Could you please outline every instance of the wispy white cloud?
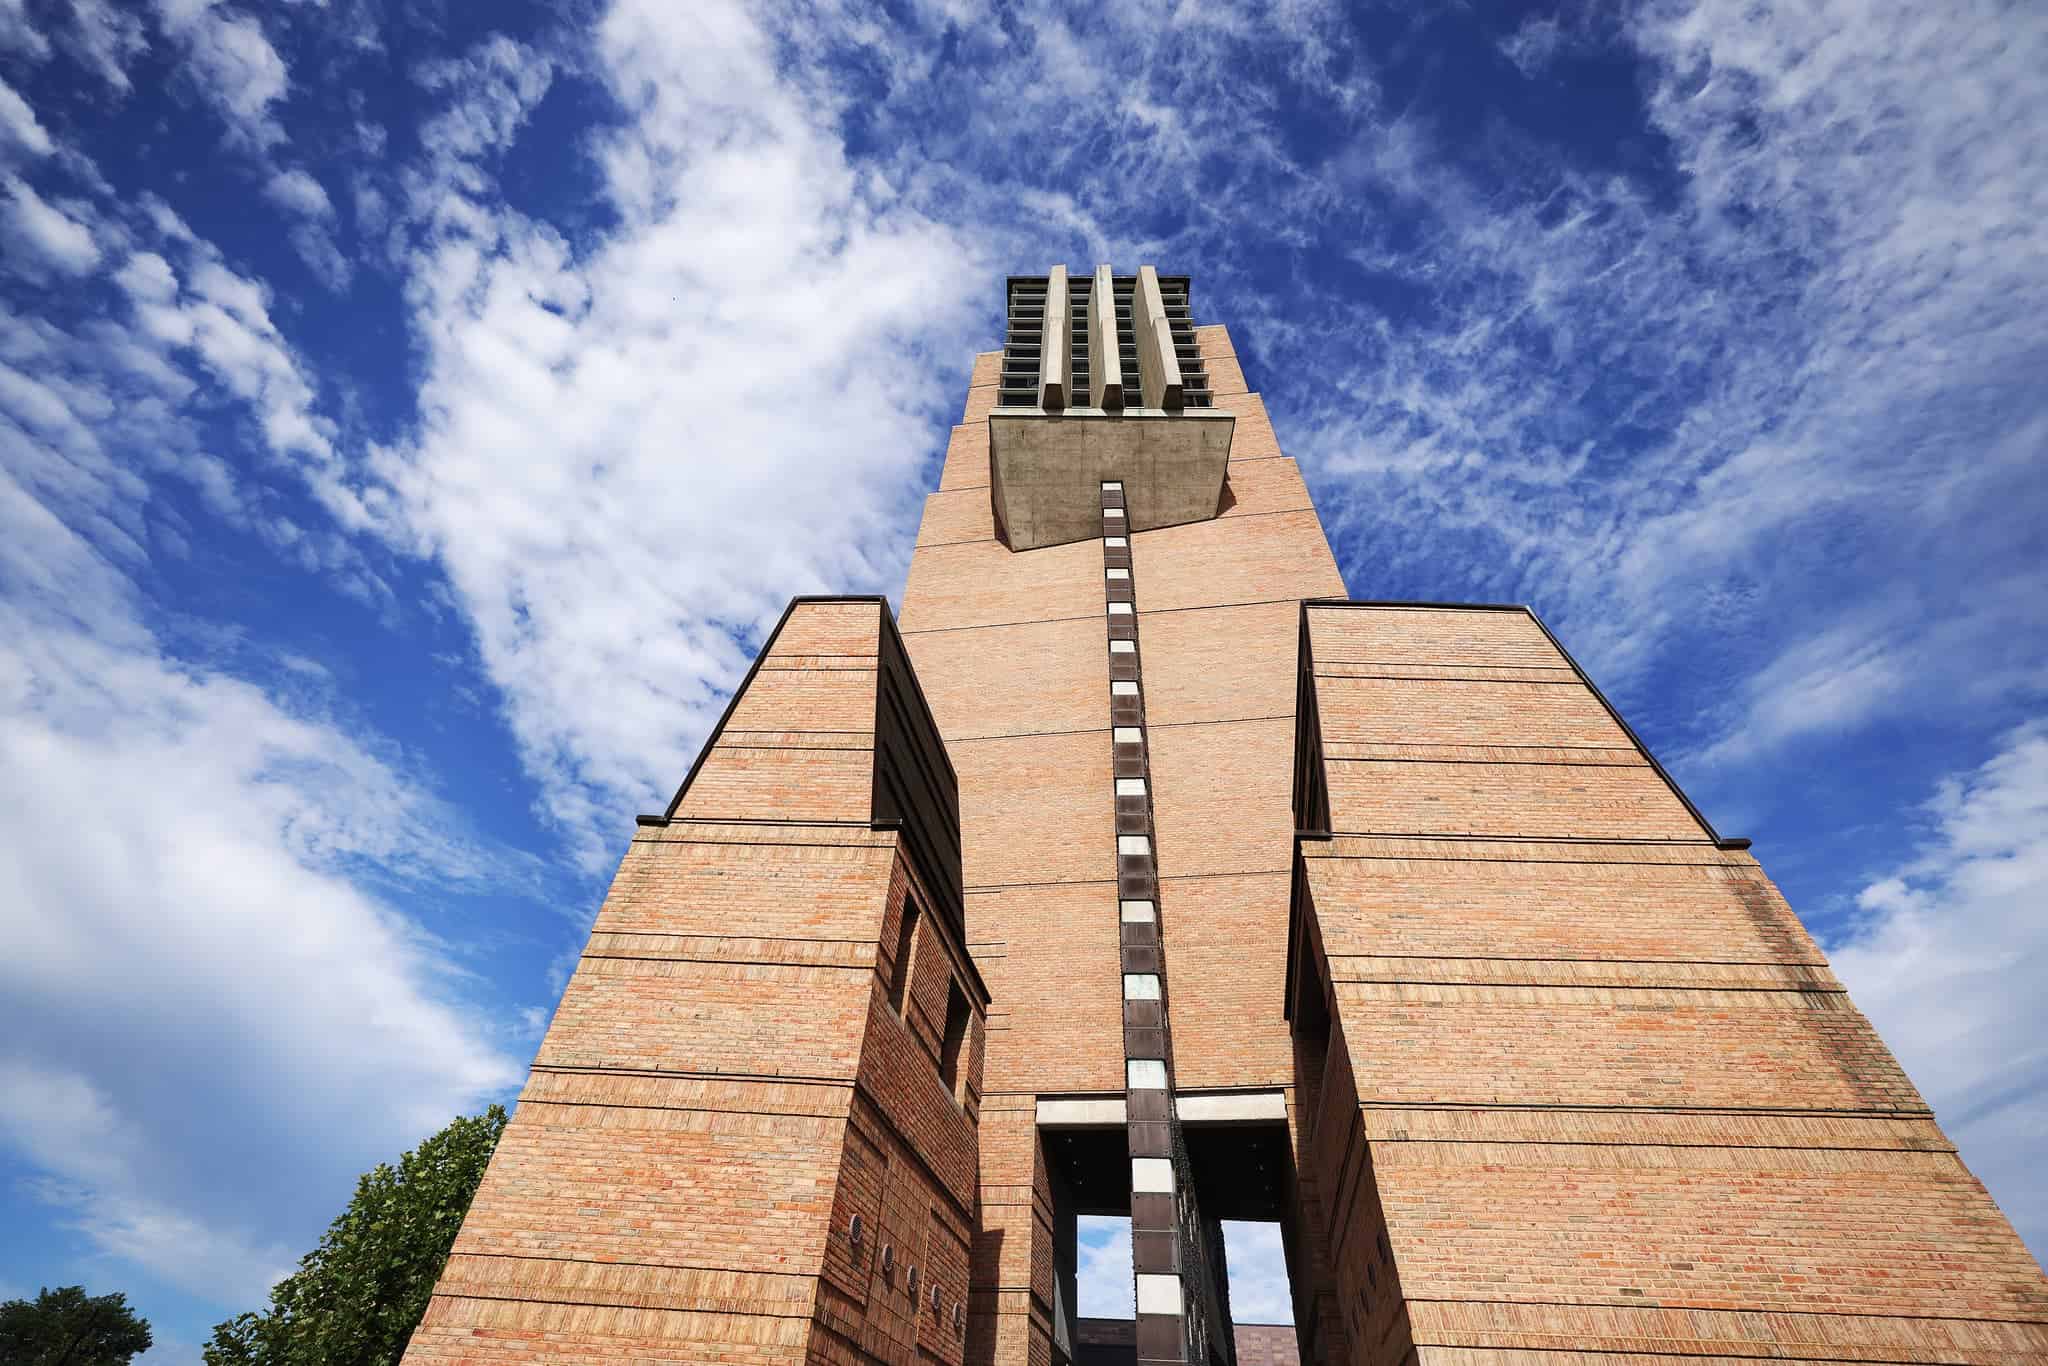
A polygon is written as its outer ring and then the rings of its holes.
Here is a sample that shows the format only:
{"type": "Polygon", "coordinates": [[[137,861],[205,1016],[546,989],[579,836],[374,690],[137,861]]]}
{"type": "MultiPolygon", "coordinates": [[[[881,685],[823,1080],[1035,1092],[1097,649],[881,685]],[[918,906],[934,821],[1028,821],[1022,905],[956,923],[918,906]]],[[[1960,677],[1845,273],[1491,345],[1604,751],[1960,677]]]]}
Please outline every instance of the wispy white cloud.
{"type": "Polygon", "coordinates": [[[9,176],[2,183],[7,198],[0,208],[0,242],[5,242],[7,267],[14,273],[39,283],[57,276],[79,276],[91,270],[100,261],[101,251],[89,225],[46,200],[21,178],[9,176]]]}
{"type": "Polygon", "coordinates": [[[274,107],[286,96],[290,83],[288,67],[257,19],[217,0],[155,0],[156,16],[165,33],[178,45],[189,65],[189,81],[194,92],[211,104],[226,124],[229,141],[259,153],[287,139],[274,107]]]}
{"type": "Polygon", "coordinates": [[[0,930],[11,946],[0,965],[0,1145],[39,1176],[33,1189],[92,1246],[225,1306],[251,1303],[361,1170],[516,1079],[502,1043],[513,1027],[476,1006],[461,953],[384,898],[396,886],[419,898],[490,886],[495,858],[401,751],[310,697],[289,664],[239,673],[218,662],[175,654],[150,622],[143,580],[158,557],[183,545],[188,518],[165,507],[178,480],[208,513],[342,578],[368,571],[336,532],[293,533],[268,482],[331,467],[332,450],[295,359],[269,319],[266,293],[158,203],[124,218],[78,200],[99,241],[124,245],[77,262],[114,301],[72,323],[0,312],[0,770],[36,798],[0,812],[0,930]],[[197,414],[241,416],[277,464],[232,469],[201,440],[197,414]]]}
{"type": "Polygon", "coordinates": [[[249,1178],[280,1152],[332,1199],[359,1166],[387,1154],[515,1080],[516,1066],[493,1041],[493,1027],[460,1001],[452,958],[419,927],[359,888],[350,871],[367,862],[415,879],[481,876],[481,855],[445,835],[453,823],[411,781],[322,718],[297,714],[245,680],[168,661],[134,622],[118,619],[114,641],[0,608],[0,761],[39,796],[0,819],[0,922],[13,946],[1,971],[7,1140],[48,1179],[40,1189],[99,1248],[217,1302],[252,1299],[292,1260],[286,1249],[321,1202],[249,1178]]]}
{"type": "MultiPolygon", "coordinates": [[[[26,105],[0,104],[24,177],[0,214],[9,267],[39,280],[111,284],[106,316],[65,327],[0,311],[1,573],[63,613],[35,622],[0,678],[70,678],[100,711],[26,711],[6,734],[51,769],[63,812],[134,771],[240,822],[225,830],[145,796],[137,811],[248,874],[250,893],[315,908],[307,933],[362,945],[402,1004],[393,1049],[450,1010],[469,1043],[431,1058],[413,1093],[445,1103],[502,1062],[445,990],[449,959],[351,879],[359,864],[450,877],[451,848],[408,846],[369,814],[433,809],[403,763],[277,689],[167,657],[120,584],[192,530],[161,511],[158,480],[182,480],[211,512],[359,595],[387,594],[368,562],[396,547],[446,575],[428,590],[464,619],[547,812],[598,867],[628,807],[666,795],[774,611],[794,591],[895,588],[957,389],[936,377],[992,338],[1001,269],[1151,258],[1197,272],[1197,306],[1288,381],[1269,396],[1365,591],[1538,599],[1600,675],[1667,708],[1690,768],[1734,771],[1957,695],[1994,714],[2045,684],[2036,530],[2048,417],[2038,392],[2048,303],[2038,78],[2048,41],[2033,15],[1674,2],[1596,24],[1533,19],[1505,50],[1540,79],[1568,44],[1638,64],[1646,120],[1626,169],[1574,159],[1505,127],[1447,139],[1417,107],[1385,107],[1376,66],[1331,5],[1064,8],[1032,0],[995,27],[950,1],[892,11],[618,1],[586,43],[496,40],[413,70],[444,111],[391,143],[422,150],[404,174],[331,174],[285,134],[295,76],[273,14],[210,0],[156,0],[154,29],[99,0],[39,33],[18,0],[0,0],[0,46],[33,63],[99,24],[102,80],[121,90],[141,42],[162,35],[327,284],[349,283],[326,188],[286,162],[317,169],[400,274],[422,383],[415,423],[364,459],[288,336],[273,285],[204,243],[161,201],[50,188],[57,171],[83,172],[26,105]],[[596,78],[618,107],[561,168],[595,184],[595,219],[560,227],[498,183],[497,167],[557,80],[596,78]],[[195,406],[229,419],[257,459],[223,461],[191,421],[195,406]],[[339,827],[308,815],[313,776],[362,798],[339,827]],[[277,476],[305,480],[326,516],[279,507],[277,476]]],[[[39,892],[106,906],[226,897],[233,925],[259,920],[147,830],[131,849],[82,828],[20,857],[39,892]]],[[[36,1130],[118,1158],[146,1093],[61,1049],[26,1056],[55,1099],[36,1130]]],[[[187,1175],[131,1165],[52,1170],[99,1228],[175,1227],[137,1195],[187,1175]]],[[[1977,881],[1954,857],[1865,895],[1872,926],[1910,927],[1915,897],[1962,904],[1977,881]]],[[[244,1277],[268,1255],[263,1226],[199,1187],[183,1212],[230,1231],[244,1277]]],[[[259,975],[294,969],[200,925],[188,932],[259,975]]],[[[135,1029],[230,1028],[175,1001],[135,1029]]],[[[1963,780],[1964,797],[2008,782],[2004,769],[1963,780]]],[[[371,1045],[335,1062],[348,1089],[371,1045]]],[[[110,909],[85,920],[119,938],[110,909]]]]}
{"type": "Polygon", "coordinates": [[[822,108],[785,80],[769,39],[742,8],[617,5],[597,34],[598,67],[632,117],[595,150],[616,229],[583,249],[502,204],[490,190],[488,153],[508,140],[546,85],[546,58],[497,43],[435,76],[454,102],[423,134],[430,158],[411,180],[410,299],[426,352],[419,435],[380,454],[396,534],[444,566],[551,814],[601,862],[626,805],[665,796],[747,660],[747,642],[794,592],[892,587],[903,561],[942,403],[931,357],[969,349],[960,321],[981,281],[970,242],[905,205],[890,184],[851,165],[822,108]]]}
{"type": "Polygon", "coordinates": [[[1858,914],[1829,948],[1834,967],[1923,1091],[1968,1161],[2033,1248],[2048,1247],[2048,1181],[2039,1164],[2039,1139],[2048,1129],[2048,1003],[2040,989],[2048,974],[2048,761],[2048,726],[2036,722],[2008,734],[1985,764],[1943,782],[1923,812],[1931,828],[1913,859],[1864,887],[1857,900],[1858,914]]]}
{"type": "Polygon", "coordinates": [[[1129,1319],[1135,1316],[1135,1284],[1130,1219],[1117,1217],[1083,1216],[1078,1221],[1076,1276],[1076,1311],[1081,1317],[1129,1319]]]}
{"type": "Polygon", "coordinates": [[[48,38],[32,21],[27,13],[26,0],[0,0],[0,46],[20,54],[30,61],[39,61],[49,56],[51,48],[48,38]]]}
{"type": "Polygon", "coordinates": [[[337,244],[332,227],[336,216],[332,202],[321,183],[301,167],[274,172],[263,186],[263,196],[295,218],[289,231],[290,240],[301,259],[328,288],[338,291],[347,288],[354,276],[354,265],[337,244]]]}
{"type": "MultiPolygon", "coordinates": [[[[1293,1309],[1279,1227],[1275,1223],[1228,1221],[1222,1224],[1232,1318],[1239,1323],[1292,1323],[1293,1309]]],[[[1083,1317],[1130,1319],[1135,1313],[1135,1283],[1129,1218],[1085,1215],[1078,1220],[1076,1292],[1077,1313],[1083,1317]]]]}
{"type": "Polygon", "coordinates": [[[2040,641],[2042,608],[2006,583],[2032,552],[2025,508],[2040,502],[2047,409],[2033,376],[2047,359],[2048,184],[2022,151],[2048,133],[2029,75],[2048,57],[2048,24],[1982,13],[1944,25],[1909,4],[1822,8],[1672,3],[1557,36],[1643,67],[1653,174],[1593,170],[1507,128],[1454,147],[1412,116],[1360,128],[1361,154],[1337,165],[1362,199],[1351,258],[1426,300],[1392,312],[1289,296],[1284,316],[1254,300],[1240,336],[1291,377],[1279,411],[1350,559],[1375,568],[1363,591],[1535,599],[1623,700],[1653,676],[1670,709],[1714,718],[1693,747],[1755,762],[1777,753],[1768,742],[1833,718],[1843,735],[1917,697],[1882,685],[1900,672],[1952,689],[1995,671],[2008,707],[2038,684],[2039,670],[2011,660],[2015,640],[2040,641]],[[1885,671],[1834,661],[1835,702],[1767,694],[1768,677],[1809,681],[1848,620],[1885,644],[1885,671]],[[1712,644],[1717,688],[1671,699],[1670,664],[1712,644]],[[1728,673],[1750,676],[1751,713],[1711,704],[1728,673]]]}
{"type": "Polygon", "coordinates": [[[300,167],[276,172],[266,184],[263,191],[265,197],[275,204],[298,217],[317,220],[327,220],[333,218],[333,206],[325,190],[318,180],[300,167]]]}
{"type": "Polygon", "coordinates": [[[126,69],[149,46],[139,6],[124,8],[108,0],[70,0],[70,23],[60,33],[60,39],[79,61],[117,92],[125,94],[133,89],[126,69]]]}
{"type": "Polygon", "coordinates": [[[1233,1322],[1256,1324],[1292,1324],[1294,1312],[1279,1224],[1267,1222],[1228,1221],[1222,1224],[1228,1275],[1228,1291],[1233,1322]]]}
{"type": "Polygon", "coordinates": [[[1557,53],[1564,40],[1563,26],[1556,15],[1539,15],[1528,16],[1514,32],[1500,44],[1502,50],[1525,76],[1534,76],[1546,68],[1557,53]]]}
{"type": "Polygon", "coordinates": [[[0,1138],[44,1178],[36,1189],[96,1246],[220,1304],[252,1299],[291,1259],[285,1250],[359,1169],[511,1083],[517,1068],[497,1044],[498,1027],[464,1002],[458,963],[425,929],[361,888],[364,869],[420,887],[484,880],[487,859],[456,819],[403,770],[334,723],[240,677],[173,661],[136,617],[129,578],[35,498],[15,472],[37,461],[30,434],[0,425],[0,765],[37,800],[10,804],[0,823],[0,926],[12,946],[0,969],[0,1088],[8,1097],[0,1138]],[[283,1153],[296,1173],[289,1194],[263,1178],[283,1153]]]}
{"type": "Polygon", "coordinates": [[[0,157],[11,158],[25,153],[28,157],[42,157],[50,154],[53,144],[29,103],[11,86],[0,79],[0,157]]]}
{"type": "MultiPolygon", "coordinates": [[[[188,364],[245,406],[263,451],[302,479],[343,532],[362,530],[370,519],[358,493],[359,478],[346,465],[336,443],[337,425],[322,409],[312,378],[271,316],[271,291],[262,281],[232,269],[218,249],[198,238],[159,200],[143,205],[160,237],[155,249],[133,253],[113,274],[133,318],[122,339],[174,368],[188,364]]],[[[309,542],[295,534],[284,537],[305,554],[317,546],[326,564],[337,567],[359,557],[344,536],[325,531],[309,542]]]]}

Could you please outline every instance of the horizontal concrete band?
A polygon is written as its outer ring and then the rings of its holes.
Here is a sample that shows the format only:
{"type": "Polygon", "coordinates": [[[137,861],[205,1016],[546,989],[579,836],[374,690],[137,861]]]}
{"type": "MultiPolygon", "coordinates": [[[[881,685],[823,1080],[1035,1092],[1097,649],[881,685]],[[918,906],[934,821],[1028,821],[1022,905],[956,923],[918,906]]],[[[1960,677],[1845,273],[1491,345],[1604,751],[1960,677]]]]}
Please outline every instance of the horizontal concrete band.
{"type": "MultiPolygon", "coordinates": [[[[1051,730],[1031,730],[968,735],[948,735],[944,737],[949,746],[1009,740],[1044,738],[1106,733],[1114,728],[1107,725],[1051,730]]],[[[1149,723],[1149,728],[1155,730],[1183,729],[1193,727],[1229,725],[1255,721],[1293,721],[1292,713],[1282,714],[1210,717],[1183,721],[1149,723]]]]}
{"type": "MultiPolygon", "coordinates": [[[[1287,1115],[1285,1093],[1280,1089],[1202,1093],[1175,1092],[1174,1106],[1181,1123],[1192,1126],[1243,1123],[1284,1123],[1287,1115]]],[[[1039,1098],[1035,1120],[1040,1128],[1064,1129],[1106,1127],[1120,1127],[1126,1123],[1126,1105],[1122,1096],[1039,1098]]]]}
{"type": "Polygon", "coordinates": [[[1495,842],[1539,842],[1560,845],[1612,845],[1694,847],[1712,850],[1717,846],[1711,837],[1690,838],[1623,835],[1534,835],[1517,831],[1467,831],[1376,829],[1333,829],[1329,837],[1346,838],[1490,841],[1495,842]]]}
{"type": "MultiPolygon", "coordinates": [[[[1697,1360],[1697,1348],[1725,1346],[1753,1353],[1760,1344],[1754,1332],[1759,1311],[1713,1307],[1649,1306],[1622,1301],[1590,1302],[1445,1298],[1415,1295],[1405,1299],[1420,1344],[1481,1345],[1464,1335],[1508,1331],[1546,1340],[1548,1346],[1605,1347],[1640,1353],[1644,1338],[1684,1352],[1674,1352],[1697,1360]]],[[[1841,1361],[1826,1348],[1897,1345],[2048,1347],[2048,1319],[2030,1317],[1988,1321],[1980,1316],[1897,1316],[1842,1309],[1775,1308],[1769,1311],[1773,1329],[1791,1336],[1770,1339],[1772,1361],[1841,1361]],[[1784,1356],[1782,1346],[1807,1346],[1825,1354],[1809,1358],[1784,1356]]]]}
{"type": "MultiPolygon", "coordinates": [[[[1068,621],[1094,621],[1099,619],[1100,612],[1090,611],[1081,613],[1067,613],[1055,616],[968,623],[935,627],[904,627],[899,631],[904,637],[1045,624],[1068,621]]],[[[1160,608],[1138,608],[1138,618],[1240,607],[1298,603],[1301,599],[1297,597],[1238,599],[1224,601],[1186,604],[1160,608]]]]}

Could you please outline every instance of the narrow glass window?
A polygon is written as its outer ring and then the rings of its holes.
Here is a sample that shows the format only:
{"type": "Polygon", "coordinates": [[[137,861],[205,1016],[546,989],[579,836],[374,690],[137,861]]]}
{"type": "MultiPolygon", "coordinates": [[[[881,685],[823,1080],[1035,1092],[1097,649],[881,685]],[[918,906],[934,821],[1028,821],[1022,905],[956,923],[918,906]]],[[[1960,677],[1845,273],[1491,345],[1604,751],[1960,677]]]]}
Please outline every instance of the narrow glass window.
{"type": "Polygon", "coordinates": [[[917,904],[907,895],[904,900],[899,921],[895,955],[891,965],[890,1004],[900,1014],[903,1010],[910,973],[918,915],[917,904]]]}
{"type": "Polygon", "coordinates": [[[957,979],[951,979],[949,983],[947,1011],[940,1060],[940,1076],[947,1089],[959,1099],[965,1089],[962,1068],[971,1018],[969,1002],[957,979]]]}

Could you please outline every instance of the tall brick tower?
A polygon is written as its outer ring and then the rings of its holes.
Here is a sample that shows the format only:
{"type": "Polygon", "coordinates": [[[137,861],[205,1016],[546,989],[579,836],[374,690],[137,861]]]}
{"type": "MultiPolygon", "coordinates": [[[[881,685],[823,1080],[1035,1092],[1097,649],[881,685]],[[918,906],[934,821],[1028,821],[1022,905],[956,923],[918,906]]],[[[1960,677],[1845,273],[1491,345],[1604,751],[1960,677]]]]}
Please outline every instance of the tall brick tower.
{"type": "Polygon", "coordinates": [[[1490,1364],[2048,1361],[2048,1283],[1742,841],[1719,838],[1539,620],[1523,607],[1350,601],[1306,487],[1245,382],[1223,327],[1193,327],[1187,279],[1099,270],[1010,280],[1005,350],[977,358],[964,414],[926,507],[898,620],[875,598],[794,602],[667,812],[643,818],[407,1359],[417,1361],[1231,1362],[1234,1353],[1218,1223],[1267,1218],[1281,1224],[1303,1363],[1490,1364]],[[1075,1331],[1076,1220],[1125,1213],[1132,1223],[1136,1324],[1108,1349],[1075,1331]]]}

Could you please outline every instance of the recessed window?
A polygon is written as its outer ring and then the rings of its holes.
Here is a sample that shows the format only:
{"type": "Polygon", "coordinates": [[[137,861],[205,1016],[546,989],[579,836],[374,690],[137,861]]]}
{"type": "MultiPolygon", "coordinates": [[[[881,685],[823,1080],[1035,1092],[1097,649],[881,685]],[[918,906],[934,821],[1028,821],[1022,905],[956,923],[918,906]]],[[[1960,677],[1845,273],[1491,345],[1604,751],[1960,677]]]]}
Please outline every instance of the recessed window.
{"type": "Polygon", "coordinates": [[[918,914],[917,904],[906,895],[900,914],[895,953],[891,966],[890,1001],[892,1008],[902,1014],[910,974],[911,959],[913,955],[918,914]]]}
{"type": "Polygon", "coordinates": [[[949,1091],[957,1098],[963,1098],[965,1078],[963,1065],[972,1014],[968,999],[956,978],[949,981],[947,1012],[939,1064],[941,1079],[949,1091]]]}

